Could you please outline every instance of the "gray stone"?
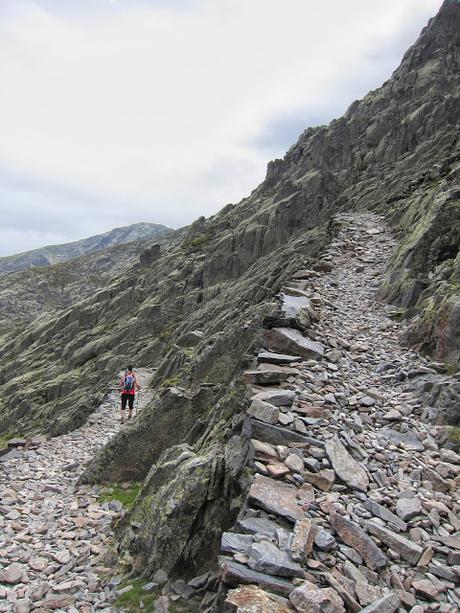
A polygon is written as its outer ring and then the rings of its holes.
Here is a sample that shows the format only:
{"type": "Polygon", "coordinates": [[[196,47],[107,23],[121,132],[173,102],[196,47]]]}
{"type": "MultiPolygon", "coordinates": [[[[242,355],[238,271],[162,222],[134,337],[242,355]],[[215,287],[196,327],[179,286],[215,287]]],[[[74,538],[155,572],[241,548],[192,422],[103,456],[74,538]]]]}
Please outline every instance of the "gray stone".
{"type": "Polygon", "coordinates": [[[250,418],[248,418],[243,427],[243,434],[250,438],[256,439],[276,445],[289,445],[289,443],[301,443],[314,446],[323,447],[324,443],[320,440],[309,437],[283,427],[278,426],[250,418]]]}
{"type": "Polygon", "coordinates": [[[394,613],[398,608],[400,604],[400,600],[397,594],[393,592],[393,593],[387,595],[364,608],[360,613],[394,613]]]}
{"type": "Polygon", "coordinates": [[[398,499],[396,506],[396,513],[402,520],[407,521],[420,514],[422,510],[422,506],[420,500],[414,497],[415,498],[402,498],[398,499]]]}
{"type": "Polygon", "coordinates": [[[424,447],[420,440],[413,434],[404,434],[391,429],[392,428],[382,428],[376,432],[377,436],[396,445],[401,447],[406,450],[411,451],[424,451],[424,447]]]}
{"type": "Polygon", "coordinates": [[[368,567],[372,570],[377,571],[383,568],[387,565],[388,561],[385,555],[369,537],[360,526],[350,520],[335,512],[331,512],[331,525],[338,534],[342,541],[357,551],[362,557],[368,567]]]}
{"type": "Polygon", "coordinates": [[[252,417],[261,421],[268,423],[275,424],[278,422],[279,414],[279,408],[266,402],[260,400],[254,399],[251,404],[248,410],[248,414],[252,417]]]}
{"type": "Polygon", "coordinates": [[[366,529],[389,547],[398,552],[403,559],[415,566],[423,553],[423,549],[419,545],[400,535],[369,520],[366,524],[366,529]]]}
{"type": "Polygon", "coordinates": [[[401,530],[406,532],[407,524],[402,520],[403,518],[399,517],[393,513],[385,507],[373,501],[368,498],[365,498],[362,503],[365,508],[373,514],[373,515],[382,519],[385,521],[393,524],[401,530]]]}
{"type": "Polygon", "coordinates": [[[315,546],[322,550],[327,551],[331,550],[336,546],[336,542],[334,537],[330,533],[325,530],[320,530],[316,535],[314,541],[315,546]]]}
{"type": "Polygon", "coordinates": [[[291,485],[265,477],[261,475],[256,475],[254,483],[251,486],[248,496],[248,502],[254,504],[271,513],[277,514],[293,522],[304,517],[303,511],[298,503],[297,496],[297,489],[291,485]]]}
{"type": "Polygon", "coordinates": [[[230,532],[226,532],[222,534],[221,541],[221,551],[225,553],[236,553],[238,552],[245,553],[249,550],[252,545],[254,541],[253,536],[246,534],[241,534],[230,532]]]}
{"type": "Polygon", "coordinates": [[[233,561],[225,561],[222,565],[221,580],[227,585],[235,587],[241,584],[254,584],[278,594],[288,595],[293,591],[294,587],[290,581],[281,577],[277,577],[258,572],[250,569],[248,567],[233,561]]]}
{"type": "Polygon", "coordinates": [[[273,328],[265,332],[265,342],[270,350],[288,354],[299,355],[305,358],[321,358],[324,353],[324,347],[319,343],[310,340],[303,336],[299,331],[294,329],[280,327],[282,328],[273,328]]]}
{"type": "Polygon", "coordinates": [[[342,600],[335,590],[331,588],[318,589],[318,587],[307,581],[301,586],[295,589],[289,597],[296,610],[300,613],[345,613],[345,609],[342,600]]]}
{"type": "Polygon", "coordinates": [[[367,474],[364,470],[351,456],[342,444],[337,436],[326,443],[325,449],[334,470],[338,477],[348,485],[353,488],[363,491],[367,490],[369,484],[369,480],[367,474]]]}
{"type": "Polygon", "coordinates": [[[296,398],[296,393],[290,390],[276,389],[272,389],[263,391],[256,394],[252,399],[253,400],[257,399],[262,401],[267,402],[275,406],[291,406],[296,398]]]}
{"type": "Polygon", "coordinates": [[[276,532],[280,526],[274,521],[270,519],[261,517],[247,517],[236,522],[235,527],[239,532],[249,534],[258,534],[272,537],[276,532]]]}
{"type": "Polygon", "coordinates": [[[280,365],[293,363],[300,362],[304,359],[300,356],[296,356],[265,351],[260,351],[257,358],[260,363],[268,363],[280,365]]]}
{"type": "Polygon", "coordinates": [[[271,542],[267,541],[261,541],[253,544],[250,550],[248,564],[250,568],[256,571],[278,576],[293,577],[304,577],[304,572],[301,566],[296,562],[292,558],[287,552],[281,550],[271,542]]]}
{"type": "Polygon", "coordinates": [[[291,454],[287,456],[287,458],[283,461],[286,465],[292,472],[299,473],[304,469],[304,464],[303,460],[297,455],[295,454],[291,454]]]}
{"type": "Polygon", "coordinates": [[[304,518],[299,520],[295,523],[292,540],[290,546],[291,555],[295,561],[305,563],[311,553],[314,539],[317,529],[310,518],[304,518]]]}
{"type": "Polygon", "coordinates": [[[293,376],[298,376],[298,370],[289,367],[265,364],[261,364],[257,370],[243,372],[243,380],[248,383],[259,385],[266,385],[283,382],[293,376]]]}

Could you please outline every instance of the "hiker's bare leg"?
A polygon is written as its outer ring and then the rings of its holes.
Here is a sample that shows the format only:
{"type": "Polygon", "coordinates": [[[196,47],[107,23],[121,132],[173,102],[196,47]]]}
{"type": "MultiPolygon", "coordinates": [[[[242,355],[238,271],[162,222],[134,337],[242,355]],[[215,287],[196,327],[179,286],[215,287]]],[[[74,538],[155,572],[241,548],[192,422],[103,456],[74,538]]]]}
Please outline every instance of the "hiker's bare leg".
{"type": "Polygon", "coordinates": [[[121,413],[121,417],[120,419],[121,423],[124,423],[125,419],[124,417],[125,413],[123,409],[122,409],[120,413],[121,413]]]}
{"type": "Polygon", "coordinates": [[[128,420],[132,418],[132,410],[129,410],[128,413],[128,420]]]}

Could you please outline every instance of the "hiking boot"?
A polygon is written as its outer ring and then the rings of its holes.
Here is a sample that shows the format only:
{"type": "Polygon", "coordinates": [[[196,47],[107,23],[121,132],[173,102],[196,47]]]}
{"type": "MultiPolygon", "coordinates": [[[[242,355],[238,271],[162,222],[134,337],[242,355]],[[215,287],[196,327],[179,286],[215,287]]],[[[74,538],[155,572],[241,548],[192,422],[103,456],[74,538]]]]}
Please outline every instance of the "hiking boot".
{"type": "Polygon", "coordinates": [[[129,421],[132,417],[132,413],[128,413],[128,419],[129,421]]]}
{"type": "Polygon", "coordinates": [[[120,420],[120,423],[123,424],[124,424],[125,420],[123,416],[120,420]]]}

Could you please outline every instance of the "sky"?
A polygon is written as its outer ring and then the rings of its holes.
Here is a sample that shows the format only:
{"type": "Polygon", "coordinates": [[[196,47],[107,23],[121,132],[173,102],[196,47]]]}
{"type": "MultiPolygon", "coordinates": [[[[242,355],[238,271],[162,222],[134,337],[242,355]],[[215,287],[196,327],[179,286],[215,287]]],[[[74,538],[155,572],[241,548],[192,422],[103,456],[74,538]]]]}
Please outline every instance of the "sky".
{"type": "Polygon", "coordinates": [[[180,228],[202,215],[209,216],[230,202],[238,202],[264,179],[267,161],[282,156],[306,127],[327,123],[343,114],[350,103],[387,80],[430,17],[440,8],[441,0],[211,0],[0,0],[0,256],[81,238],[143,220],[180,228]]]}

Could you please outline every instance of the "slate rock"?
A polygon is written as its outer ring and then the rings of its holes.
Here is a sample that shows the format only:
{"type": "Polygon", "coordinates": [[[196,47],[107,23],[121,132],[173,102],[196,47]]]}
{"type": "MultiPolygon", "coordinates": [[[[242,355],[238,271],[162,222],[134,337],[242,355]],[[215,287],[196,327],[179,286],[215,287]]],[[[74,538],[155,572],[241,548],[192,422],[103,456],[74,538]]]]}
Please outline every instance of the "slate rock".
{"type": "Polygon", "coordinates": [[[400,600],[397,594],[393,592],[393,593],[387,595],[364,608],[360,613],[394,613],[398,608],[400,604],[400,600]]]}
{"type": "Polygon", "coordinates": [[[398,499],[396,506],[396,512],[399,517],[404,521],[408,521],[421,513],[422,509],[421,503],[419,499],[414,497],[415,498],[402,498],[398,499]]]}
{"type": "Polygon", "coordinates": [[[331,514],[331,525],[338,534],[340,538],[345,544],[350,546],[358,552],[364,560],[367,566],[372,570],[377,571],[385,567],[388,563],[388,559],[361,527],[354,522],[333,511],[331,514]]]}
{"type": "Polygon", "coordinates": [[[255,585],[246,585],[229,591],[225,602],[226,606],[225,611],[234,611],[240,613],[251,613],[258,611],[265,613],[291,613],[293,610],[289,602],[285,599],[263,590],[255,585]]]}
{"type": "Polygon", "coordinates": [[[266,402],[260,400],[254,399],[251,404],[248,410],[248,414],[252,417],[261,421],[268,423],[275,424],[278,422],[279,414],[279,408],[266,402]]]}
{"type": "Polygon", "coordinates": [[[285,381],[290,377],[299,375],[298,370],[290,367],[265,364],[261,364],[257,370],[245,371],[242,376],[245,382],[258,385],[267,385],[275,383],[280,383],[285,381]]]}
{"type": "Polygon", "coordinates": [[[283,517],[294,523],[296,521],[304,517],[304,513],[298,503],[297,496],[297,490],[294,486],[260,475],[256,475],[254,482],[249,490],[248,499],[249,504],[254,504],[270,513],[274,513],[283,517]]]}
{"type": "Polygon", "coordinates": [[[324,354],[324,346],[320,343],[311,340],[302,335],[299,331],[291,328],[273,328],[265,332],[265,341],[269,350],[288,354],[299,355],[304,358],[321,358],[324,354]]]}
{"type": "Polygon", "coordinates": [[[288,595],[293,591],[294,587],[290,581],[284,578],[269,575],[252,570],[246,566],[233,561],[226,561],[222,564],[221,571],[221,580],[227,585],[236,587],[240,584],[254,584],[278,594],[288,595]]]}
{"type": "Polygon", "coordinates": [[[314,585],[307,581],[305,584],[295,589],[289,597],[296,610],[300,613],[345,613],[345,609],[342,600],[335,590],[331,588],[325,588],[319,589],[314,585]]]}
{"type": "Polygon", "coordinates": [[[252,400],[259,400],[270,403],[275,406],[291,406],[296,398],[295,392],[290,390],[276,389],[272,389],[260,392],[253,396],[252,400]]]}
{"type": "Polygon", "coordinates": [[[320,529],[316,535],[314,541],[315,546],[320,549],[324,551],[328,551],[332,549],[336,546],[336,542],[334,537],[330,533],[323,529],[320,529]]]}
{"type": "Polygon", "coordinates": [[[413,434],[400,433],[390,428],[383,428],[376,431],[377,436],[396,445],[401,447],[406,450],[411,451],[424,451],[425,449],[421,441],[413,434]]]}
{"type": "Polygon", "coordinates": [[[311,519],[305,518],[299,520],[295,523],[292,540],[291,539],[290,549],[292,557],[297,562],[305,563],[311,553],[314,539],[317,529],[311,519]]]}
{"type": "Polygon", "coordinates": [[[221,539],[221,551],[225,553],[233,553],[240,552],[245,553],[249,550],[252,545],[254,540],[251,535],[234,533],[235,532],[223,532],[221,539]]]}
{"type": "Polygon", "coordinates": [[[235,527],[240,533],[247,534],[258,534],[272,537],[280,527],[276,522],[270,519],[262,517],[247,517],[236,522],[235,527]]]}
{"type": "Polygon", "coordinates": [[[251,569],[260,572],[272,575],[288,577],[304,577],[304,571],[300,565],[294,561],[289,553],[280,549],[274,544],[268,541],[261,541],[253,544],[249,552],[249,557],[248,564],[251,569]]]}
{"type": "Polygon", "coordinates": [[[375,516],[380,518],[389,523],[393,524],[403,531],[407,531],[407,525],[403,519],[394,514],[390,510],[383,506],[373,501],[368,498],[365,498],[362,503],[365,508],[371,513],[375,516]]]}
{"type": "Polygon", "coordinates": [[[393,550],[398,552],[404,560],[415,566],[423,553],[423,548],[405,537],[398,534],[371,521],[366,521],[366,529],[393,550]]]}
{"type": "Polygon", "coordinates": [[[350,487],[363,491],[367,491],[369,480],[367,474],[357,461],[353,459],[336,435],[326,443],[325,450],[333,468],[338,477],[350,487]]]}
{"type": "Polygon", "coordinates": [[[278,365],[289,364],[297,362],[300,362],[304,359],[300,356],[291,355],[265,351],[260,351],[257,358],[260,363],[269,363],[278,365]]]}

